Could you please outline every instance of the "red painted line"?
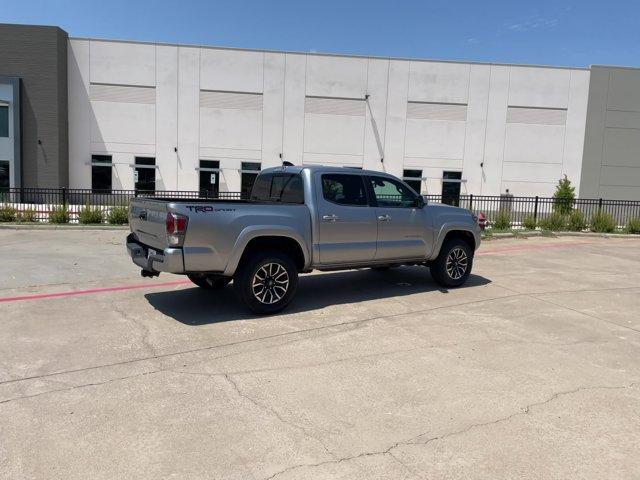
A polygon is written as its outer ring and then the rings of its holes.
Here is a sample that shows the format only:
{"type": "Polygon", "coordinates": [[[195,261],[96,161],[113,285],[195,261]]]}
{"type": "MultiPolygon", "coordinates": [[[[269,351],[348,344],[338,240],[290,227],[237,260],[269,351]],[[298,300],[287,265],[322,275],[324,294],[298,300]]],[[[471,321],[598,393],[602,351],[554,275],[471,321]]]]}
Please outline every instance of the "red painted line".
{"type": "Polygon", "coordinates": [[[20,296],[0,298],[0,303],[5,302],[10,302],[42,299],[68,297],[73,296],[112,292],[139,289],[164,287],[191,284],[191,282],[189,281],[180,280],[182,281],[177,281],[158,283],[141,284],[121,286],[71,291],[20,296]]]}
{"type": "MultiPolygon", "coordinates": [[[[20,296],[0,298],[0,303],[7,302],[23,301],[56,298],[112,292],[140,289],[147,289],[191,284],[190,281],[181,280],[169,282],[131,285],[81,290],[20,296]]],[[[558,243],[542,245],[517,246],[491,250],[483,250],[476,253],[476,256],[535,250],[542,250],[552,248],[564,248],[592,244],[595,242],[567,242],[563,243],[558,243]]]]}
{"type": "Polygon", "coordinates": [[[570,242],[539,245],[518,246],[508,247],[500,249],[488,250],[482,250],[474,254],[477,256],[506,253],[524,251],[539,250],[543,250],[553,248],[565,248],[578,246],[583,245],[590,245],[595,242],[588,242],[578,241],[576,242],[570,242]]]}

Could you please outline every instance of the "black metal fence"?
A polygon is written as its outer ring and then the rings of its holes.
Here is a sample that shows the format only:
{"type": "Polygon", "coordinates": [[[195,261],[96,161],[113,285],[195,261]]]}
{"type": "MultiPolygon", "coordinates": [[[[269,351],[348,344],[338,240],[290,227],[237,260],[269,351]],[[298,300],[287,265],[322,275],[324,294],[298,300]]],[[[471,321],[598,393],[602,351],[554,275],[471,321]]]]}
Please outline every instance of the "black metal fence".
{"type": "MultiPolygon", "coordinates": [[[[520,226],[526,217],[532,217],[537,221],[547,218],[555,211],[561,209],[570,210],[574,209],[582,212],[588,221],[595,212],[605,212],[611,214],[619,226],[625,226],[630,219],[640,218],[640,201],[596,199],[577,199],[568,202],[555,199],[551,197],[520,197],[508,195],[492,196],[470,195],[461,195],[456,201],[450,202],[457,206],[470,210],[477,214],[483,212],[489,222],[494,221],[499,212],[504,212],[509,214],[513,226],[520,226]]],[[[442,195],[424,195],[428,202],[441,203],[442,195]]]]}
{"type": "MultiPolygon", "coordinates": [[[[77,221],[78,212],[86,206],[100,209],[106,214],[114,207],[126,207],[133,197],[158,197],[218,199],[243,199],[241,192],[221,192],[214,196],[206,192],[192,191],[146,191],[124,190],[100,191],[84,189],[16,188],[0,190],[0,206],[12,206],[17,212],[34,211],[37,221],[47,221],[49,214],[54,207],[66,205],[70,213],[71,221],[77,221]]],[[[482,212],[491,223],[499,212],[508,213],[514,226],[520,225],[525,218],[530,216],[539,221],[551,215],[558,207],[559,203],[556,199],[548,197],[520,197],[508,195],[495,196],[461,195],[457,198],[446,198],[450,203],[470,210],[477,214],[482,212]]],[[[630,219],[640,218],[640,201],[596,199],[577,199],[564,207],[581,210],[587,219],[600,210],[613,216],[619,226],[625,226],[630,219]]],[[[427,202],[442,203],[442,195],[424,195],[427,202]]]]}
{"type": "Polygon", "coordinates": [[[79,211],[88,206],[102,211],[105,217],[113,207],[127,207],[131,199],[137,197],[158,197],[204,199],[241,199],[241,192],[222,192],[214,196],[207,192],[191,191],[156,191],[116,190],[102,191],[89,189],[43,188],[13,188],[0,190],[0,206],[9,206],[14,208],[18,214],[29,211],[34,212],[36,221],[47,221],[53,208],[66,205],[70,215],[70,222],[76,222],[79,211]]]}

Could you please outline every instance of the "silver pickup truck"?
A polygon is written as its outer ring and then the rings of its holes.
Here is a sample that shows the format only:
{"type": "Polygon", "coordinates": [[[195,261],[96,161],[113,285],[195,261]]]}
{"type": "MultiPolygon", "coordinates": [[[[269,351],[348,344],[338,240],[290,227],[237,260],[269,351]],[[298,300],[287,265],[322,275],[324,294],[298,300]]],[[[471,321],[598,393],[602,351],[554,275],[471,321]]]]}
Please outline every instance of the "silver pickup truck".
{"type": "Polygon", "coordinates": [[[130,203],[129,220],[132,233],[127,237],[128,252],[145,277],[157,276],[161,272],[184,274],[195,284],[206,289],[219,289],[232,281],[239,297],[254,313],[263,314],[278,312],[289,304],[295,295],[299,274],[315,270],[332,270],[369,267],[381,270],[400,265],[427,265],[435,282],[447,288],[463,285],[471,272],[474,253],[481,239],[476,217],[467,210],[438,204],[428,204],[406,184],[391,175],[380,172],[323,166],[286,166],[263,170],[258,176],[248,200],[207,200],[203,199],[135,198],[130,203]]]}

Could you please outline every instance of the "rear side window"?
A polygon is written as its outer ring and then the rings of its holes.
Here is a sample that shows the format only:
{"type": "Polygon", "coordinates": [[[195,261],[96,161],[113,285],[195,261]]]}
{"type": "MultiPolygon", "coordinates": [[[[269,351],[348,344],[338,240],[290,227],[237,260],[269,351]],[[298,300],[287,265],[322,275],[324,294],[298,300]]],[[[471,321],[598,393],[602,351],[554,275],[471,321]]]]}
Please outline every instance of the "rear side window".
{"type": "Polygon", "coordinates": [[[277,202],[291,204],[299,204],[304,203],[304,198],[303,183],[300,175],[292,174],[277,174],[269,173],[259,175],[254,184],[250,198],[254,201],[277,202]]]}
{"type": "Polygon", "coordinates": [[[324,174],[322,177],[322,187],[324,199],[330,202],[342,205],[359,206],[364,206],[368,204],[364,181],[360,175],[330,174],[324,174]]]}

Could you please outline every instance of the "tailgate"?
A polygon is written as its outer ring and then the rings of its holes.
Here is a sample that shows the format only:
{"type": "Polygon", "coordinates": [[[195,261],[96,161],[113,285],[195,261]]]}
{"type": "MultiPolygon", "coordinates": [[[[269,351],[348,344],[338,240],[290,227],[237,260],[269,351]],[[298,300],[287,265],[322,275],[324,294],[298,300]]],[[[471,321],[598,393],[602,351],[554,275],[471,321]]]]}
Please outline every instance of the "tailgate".
{"type": "Polygon", "coordinates": [[[167,207],[169,202],[165,201],[146,198],[136,198],[131,201],[129,212],[129,220],[131,231],[136,234],[139,241],[149,246],[162,250],[167,247],[166,230],[166,223],[167,207]]]}

